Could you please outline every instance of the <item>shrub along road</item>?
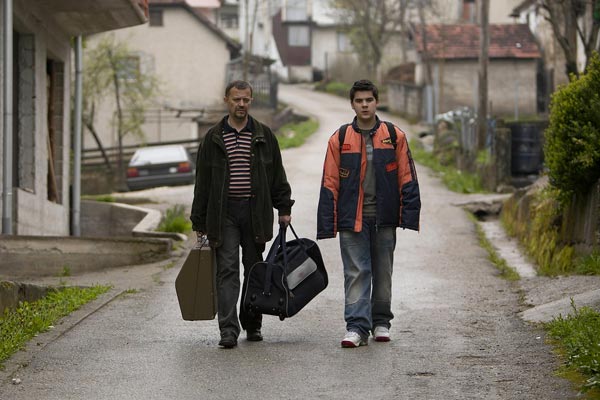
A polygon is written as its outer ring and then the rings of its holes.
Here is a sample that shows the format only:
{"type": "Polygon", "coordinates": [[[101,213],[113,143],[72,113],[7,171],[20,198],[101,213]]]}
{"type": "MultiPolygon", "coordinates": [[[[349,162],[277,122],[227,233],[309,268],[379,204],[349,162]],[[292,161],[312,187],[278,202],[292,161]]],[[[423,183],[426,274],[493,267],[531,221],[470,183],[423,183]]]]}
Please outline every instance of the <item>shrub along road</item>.
{"type": "MultiPolygon", "coordinates": [[[[525,308],[520,304],[521,292],[516,284],[501,279],[479,244],[474,225],[463,210],[451,205],[466,198],[448,191],[423,168],[418,167],[423,207],[420,233],[399,230],[395,256],[392,341],[386,344],[372,342],[358,349],[342,349],[339,344],[344,332],[343,309],[343,279],[337,238],[319,242],[330,277],[330,286],[294,318],[282,322],[274,317],[265,317],[263,329],[265,341],[256,343],[241,340],[237,349],[225,350],[217,348],[218,330],[216,321],[188,322],[181,320],[174,288],[178,267],[161,273],[159,282],[139,292],[116,298],[75,326],[35,355],[28,366],[17,372],[21,385],[1,384],[0,398],[15,399],[238,399],[311,399],[382,398],[405,399],[562,399],[575,397],[568,382],[556,377],[553,372],[557,364],[541,330],[522,321],[517,314],[525,308]]],[[[301,148],[283,151],[284,160],[296,203],[293,212],[293,224],[299,235],[315,238],[315,212],[327,139],[340,124],[353,118],[350,101],[285,85],[279,92],[283,101],[319,118],[320,128],[301,148]]],[[[402,127],[403,120],[384,115],[402,127]]],[[[191,193],[191,186],[172,190],[186,190],[191,193]]]]}

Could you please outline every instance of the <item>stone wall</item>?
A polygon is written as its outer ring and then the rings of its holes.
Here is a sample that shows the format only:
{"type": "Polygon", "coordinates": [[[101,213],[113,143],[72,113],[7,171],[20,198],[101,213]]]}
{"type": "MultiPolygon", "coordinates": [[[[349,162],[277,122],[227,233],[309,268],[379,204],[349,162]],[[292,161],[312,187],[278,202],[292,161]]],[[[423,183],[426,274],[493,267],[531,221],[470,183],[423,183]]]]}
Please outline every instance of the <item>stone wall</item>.
{"type": "Polygon", "coordinates": [[[19,302],[25,301],[30,303],[38,300],[46,296],[50,292],[56,290],[55,288],[42,286],[31,284],[6,281],[0,281],[0,312],[3,312],[7,309],[14,309],[19,306],[19,302]]]}
{"type": "MultiPolygon", "coordinates": [[[[558,238],[563,245],[572,246],[575,250],[576,255],[586,255],[600,248],[600,180],[587,194],[574,196],[572,203],[556,223],[560,228],[558,238]]],[[[514,210],[513,218],[517,221],[522,222],[521,226],[525,229],[531,228],[531,224],[523,222],[532,221],[531,210],[533,200],[539,191],[549,185],[547,177],[543,177],[530,187],[519,190],[508,200],[509,204],[508,208],[514,210]]],[[[517,232],[518,235],[527,235],[531,232],[517,232]]]]}
{"type": "Polygon", "coordinates": [[[561,239],[564,241],[573,245],[578,253],[583,254],[588,254],[592,252],[594,248],[600,248],[600,180],[586,195],[576,195],[571,205],[564,216],[561,232],[561,239]]]}

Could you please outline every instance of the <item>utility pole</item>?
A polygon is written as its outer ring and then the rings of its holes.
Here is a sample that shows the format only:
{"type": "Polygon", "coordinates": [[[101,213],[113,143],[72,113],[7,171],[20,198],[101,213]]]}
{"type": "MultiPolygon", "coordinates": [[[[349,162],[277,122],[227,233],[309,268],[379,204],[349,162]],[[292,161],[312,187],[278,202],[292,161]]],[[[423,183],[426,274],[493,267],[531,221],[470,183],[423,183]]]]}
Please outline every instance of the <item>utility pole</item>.
{"type": "Polygon", "coordinates": [[[13,172],[13,101],[13,0],[4,0],[3,37],[3,83],[2,87],[3,105],[2,109],[3,139],[3,150],[2,148],[3,166],[2,201],[2,234],[13,235],[12,223],[13,224],[12,214],[13,208],[12,176],[13,172]]]}
{"type": "Polygon", "coordinates": [[[477,128],[478,128],[478,136],[477,134],[478,143],[477,147],[480,150],[485,148],[487,131],[488,77],[488,61],[489,39],[489,0],[480,0],[481,9],[480,16],[480,44],[479,67],[479,88],[477,128]]]}
{"type": "Polygon", "coordinates": [[[245,25],[244,34],[243,59],[243,70],[242,79],[247,81],[248,72],[249,50],[249,42],[250,38],[249,29],[249,0],[245,0],[244,7],[245,12],[244,19],[244,27],[245,25]]]}

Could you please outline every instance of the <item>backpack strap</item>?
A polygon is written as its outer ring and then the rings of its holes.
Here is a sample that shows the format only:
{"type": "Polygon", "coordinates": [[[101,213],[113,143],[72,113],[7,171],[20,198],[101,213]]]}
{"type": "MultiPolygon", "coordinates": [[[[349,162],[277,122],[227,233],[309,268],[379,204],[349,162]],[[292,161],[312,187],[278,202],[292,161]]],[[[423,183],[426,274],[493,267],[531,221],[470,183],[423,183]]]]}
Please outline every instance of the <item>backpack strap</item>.
{"type": "Polygon", "coordinates": [[[384,121],[388,129],[388,130],[392,144],[395,150],[397,147],[397,135],[394,124],[390,122],[386,121],[384,121]]]}
{"type": "Polygon", "coordinates": [[[347,127],[350,125],[348,124],[343,124],[339,129],[339,144],[340,154],[341,154],[345,138],[347,127]]]}
{"type": "MultiPolygon", "coordinates": [[[[397,135],[394,124],[388,121],[383,121],[386,125],[389,133],[392,144],[395,150],[397,147],[397,135]]],[[[339,143],[340,153],[341,153],[345,138],[347,128],[350,124],[345,124],[339,127],[339,143]]]]}

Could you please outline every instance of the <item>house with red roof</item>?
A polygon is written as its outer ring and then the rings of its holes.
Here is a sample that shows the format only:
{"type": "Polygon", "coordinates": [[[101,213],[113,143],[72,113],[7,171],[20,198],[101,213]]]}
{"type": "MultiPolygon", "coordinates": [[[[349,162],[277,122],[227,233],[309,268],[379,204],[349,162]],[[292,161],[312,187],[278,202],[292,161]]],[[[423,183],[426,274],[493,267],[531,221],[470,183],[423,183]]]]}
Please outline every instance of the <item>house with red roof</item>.
{"type": "MultiPolygon", "coordinates": [[[[409,101],[413,103],[409,114],[425,117],[425,102],[419,94],[422,87],[431,86],[433,115],[467,106],[475,109],[477,102],[480,42],[480,26],[473,24],[433,24],[422,27],[416,26],[413,31],[413,39],[417,57],[413,71],[402,71],[413,80],[402,82],[410,88],[410,96],[400,96],[393,87],[401,80],[392,83],[390,106],[398,111],[407,111],[409,101]],[[415,100],[419,106],[415,107],[415,100]]],[[[524,24],[489,24],[489,49],[488,84],[489,115],[512,116],[517,112],[520,116],[537,114],[538,110],[538,89],[537,84],[541,66],[540,60],[541,56],[540,49],[528,26],[524,24]]]]}

